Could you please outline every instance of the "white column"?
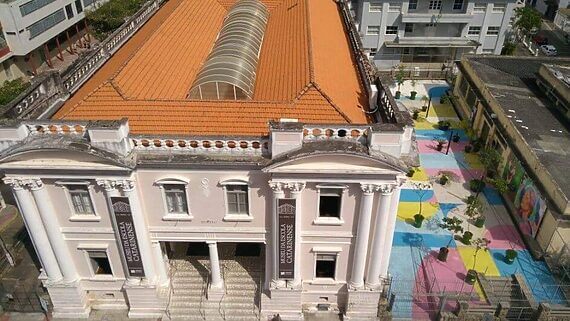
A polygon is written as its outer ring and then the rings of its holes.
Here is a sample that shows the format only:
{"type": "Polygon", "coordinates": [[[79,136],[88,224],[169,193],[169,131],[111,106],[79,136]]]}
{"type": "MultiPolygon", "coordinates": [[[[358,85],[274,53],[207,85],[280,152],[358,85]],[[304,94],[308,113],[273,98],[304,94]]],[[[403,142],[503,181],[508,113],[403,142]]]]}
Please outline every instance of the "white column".
{"type": "Polygon", "coordinates": [[[389,214],[390,212],[390,204],[393,186],[391,185],[382,185],[380,188],[381,195],[376,220],[372,246],[371,247],[369,264],[368,269],[368,273],[366,279],[366,286],[370,288],[376,288],[380,283],[380,266],[385,249],[384,243],[386,236],[386,232],[389,214]]]}
{"type": "Polygon", "coordinates": [[[164,253],[163,252],[159,241],[152,241],[153,257],[156,258],[157,263],[157,267],[158,283],[160,284],[164,284],[167,282],[169,278],[164,257],[164,253]]]}
{"type": "Polygon", "coordinates": [[[47,236],[53,248],[54,253],[59,264],[60,269],[63,275],[64,281],[68,282],[72,282],[78,279],[78,276],[74,262],[68,247],[63,237],[58,220],[57,215],[47,191],[43,183],[40,179],[33,179],[31,182],[31,190],[38,208],[40,216],[47,233],[47,236]]]}
{"type": "Polygon", "coordinates": [[[292,183],[288,183],[287,186],[290,190],[292,198],[296,200],[295,227],[295,250],[294,277],[292,286],[296,288],[302,286],[301,263],[301,245],[302,205],[302,192],[305,187],[305,182],[294,182],[292,183]]]}
{"type": "Polygon", "coordinates": [[[210,264],[211,275],[211,279],[210,288],[221,289],[223,285],[223,281],[221,275],[220,265],[218,251],[216,242],[207,242],[209,250],[210,264]]]}
{"type": "Polygon", "coordinates": [[[378,185],[368,184],[361,184],[362,194],[361,198],[356,241],[350,285],[353,288],[360,288],[364,286],[364,277],[369,238],[374,194],[378,189],[378,185]]]}
{"type": "Polygon", "coordinates": [[[279,225],[277,209],[278,205],[277,206],[278,199],[284,198],[284,191],[285,183],[269,181],[269,184],[273,192],[272,197],[272,206],[271,229],[271,236],[269,246],[266,246],[267,255],[270,256],[270,262],[271,266],[266,267],[266,280],[270,281],[272,289],[273,288],[285,287],[285,281],[279,279],[279,255],[278,251],[279,239],[279,225]]]}
{"type": "Polygon", "coordinates": [[[152,248],[149,234],[138,194],[136,188],[135,181],[131,180],[122,180],[117,183],[122,186],[125,196],[129,198],[129,202],[130,206],[138,244],[140,248],[142,261],[146,279],[153,283],[155,282],[157,277],[152,248]]]}
{"type": "Polygon", "coordinates": [[[3,180],[5,184],[11,185],[18,203],[21,213],[38,256],[42,264],[48,280],[54,282],[62,279],[62,275],[59,266],[43,225],[42,221],[29,191],[24,187],[31,182],[25,179],[5,178],[3,180]]]}
{"type": "Polygon", "coordinates": [[[384,245],[385,251],[382,257],[382,261],[380,267],[380,277],[386,277],[388,273],[389,264],[391,253],[396,222],[397,218],[397,214],[400,196],[401,190],[401,185],[395,188],[392,196],[388,221],[387,226],[387,231],[385,236],[384,245]]]}

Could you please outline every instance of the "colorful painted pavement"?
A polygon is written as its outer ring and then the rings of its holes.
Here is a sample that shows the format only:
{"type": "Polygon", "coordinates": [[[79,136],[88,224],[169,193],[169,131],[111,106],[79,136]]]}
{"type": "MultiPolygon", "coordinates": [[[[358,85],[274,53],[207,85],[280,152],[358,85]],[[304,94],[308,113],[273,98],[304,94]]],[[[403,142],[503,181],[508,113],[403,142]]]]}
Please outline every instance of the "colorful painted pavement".
{"type": "Polygon", "coordinates": [[[447,156],[445,147],[442,151],[436,151],[434,139],[439,138],[449,139],[450,132],[440,131],[435,125],[440,120],[459,121],[451,105],[439,103],[439,98],[448,87],[444,82],[419,82],[414,89],[405,83],[401,88],[402,96],[399,102],[411,110],[422,107],[421,97],[430,92],[432,105],[428,118],[423,111],[416,123],[416,130],[420,167],[402,190],[389,270],[393,279],[391,292],[397,296],[393,309],[393,317],[397,319],[427,320],[434,317],[439,304],[438,298],[425,294],[438,292],[461,293],[472,304],[485,304],[485,298],[479,286],[468,285],[464,281],[467,270],[474,269],[488,276],[508,276],[515,273],[522,274],[538,302],[561,304],[564,299],[554,286],[555,282],[544,262],[534,260],[526,249],[499,196],[493,188],[486,187],[481,197],[485,205],[486,222],[482,229],[468,223],[464,215],[465,199],[469,196],[468,183],[471,178],[481,178],[483,167],[476,154],[468,154],[463,151],[468,139],[463,131],[454,131],[460,135],[460,141],[451,145],[447,156]],[[490,240],[489,251],[478,251],[475,261],[475,248],[454,240],[452,234],[438,226],[443,217],[460,217],[463,221],[463,227],[474,234],[473,238],[484,237],[490,240]],[[413,227],[410,222],[419,211],[420,195],[414,188],[413,182],[427,182],[442,171],[451,172],[456,176],[445,187],[435,182],[422,198],[422,213],[426,218],[421,228],[413,227]],[[505,249],[514,249],[519,253],[516,261],[510,265],[505,262],[505,249]],[[436,260],[439,247],[449,246],[450,251],[446,263],[436,260]],[[407,95],[412,90],[417,90],[419,99],[411,101],[407,95]]]}

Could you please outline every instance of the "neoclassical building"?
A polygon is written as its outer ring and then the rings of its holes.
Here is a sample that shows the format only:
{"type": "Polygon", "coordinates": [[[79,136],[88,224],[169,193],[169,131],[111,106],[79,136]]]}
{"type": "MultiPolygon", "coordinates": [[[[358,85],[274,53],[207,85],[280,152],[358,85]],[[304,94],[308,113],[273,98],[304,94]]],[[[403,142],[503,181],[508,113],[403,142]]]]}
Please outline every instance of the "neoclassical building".
{"type": "Polygon", "coordinates": [[[169,0],[129,41],[95,71],[85,72],[97,64],[78,65],[82,73],[68,91],[34,114],[48,115],[51,119],[17,120],[0,126],[0,168],[4,182],[12,189],[43,268],[40,278],[50,294],[55,316],[87,317],[92,309],[128,309],[130,317],[159,317],[189,320],[269,320],[278,315],[284,320],[301,320],[306,313],[341,313],[349,320],[375,320],[387,274],[401,186],[405,182],[408,160],[412,158],[412,123],[408,112],[400,111],[386,86],[372,76],[359,46],[358,35],[349,23],[347,4],[330,0],[277,0],[265,1],[169,0]],[[165,36],[174,30],[180,30],[176,37],[165,36]]]}

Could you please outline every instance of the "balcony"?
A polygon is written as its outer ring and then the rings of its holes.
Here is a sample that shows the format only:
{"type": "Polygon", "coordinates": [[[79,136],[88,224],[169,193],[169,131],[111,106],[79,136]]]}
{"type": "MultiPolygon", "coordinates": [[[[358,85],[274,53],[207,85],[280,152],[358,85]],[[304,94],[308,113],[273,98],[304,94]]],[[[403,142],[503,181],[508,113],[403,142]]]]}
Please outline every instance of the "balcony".
{"type": "Polygon", "coordinates": [[[406,13],[402,14],[402,22],[405,23],[469,23],[475,15],[467,13],[453,13],[425,12],[419,13],[413,12],[411,13],[406,13]]]}
{"type": "Polygon", "coordinates": [[[405,37],[397,37],[394,41],[384,43],[388,47],[476,47],[481,45],[475,41],[469,39],[465,37],[431,37],[427,36],[421,37],[419,36],[409,37],[403,36],[405,37]]]}

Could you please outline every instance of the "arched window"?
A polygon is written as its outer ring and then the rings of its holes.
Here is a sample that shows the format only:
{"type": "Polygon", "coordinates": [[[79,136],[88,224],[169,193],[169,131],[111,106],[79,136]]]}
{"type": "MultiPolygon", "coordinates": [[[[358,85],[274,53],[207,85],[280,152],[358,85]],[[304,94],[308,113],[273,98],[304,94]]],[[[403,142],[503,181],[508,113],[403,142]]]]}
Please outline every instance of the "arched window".
{"type": "Polygon", "coordinates": [[[166,178],[155,181],[155,185],[159,187],[162,195],[165,213],[162,220],[188,220],[193,218],[190,211],[189,192],[189,181],[185,179],[175,178],[166,178]]]}
{"type": "Polygon", "coordinates": [[[250,201],[249,184],[247,181],[239,179],[230,179],[219,183],[224,188],[224,192],[226,214],[223,221],[252,221],[252,216],[250,210],[250,201]]]}

